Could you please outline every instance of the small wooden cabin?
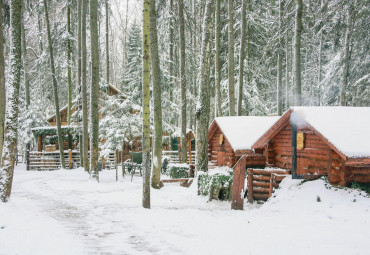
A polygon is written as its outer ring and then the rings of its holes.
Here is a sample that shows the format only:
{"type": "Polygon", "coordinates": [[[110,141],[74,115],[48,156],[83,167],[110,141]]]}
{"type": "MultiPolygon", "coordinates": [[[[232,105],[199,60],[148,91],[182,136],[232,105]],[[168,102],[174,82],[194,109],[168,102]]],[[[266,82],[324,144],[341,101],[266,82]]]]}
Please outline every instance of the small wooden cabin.
{"type": "MultiPolygon", "coordinates": [[[[68,105],[66,105],[58,111],[60,111],[61,126],[67,126],[68,124],[68,105]]],[[[108,94],[109,96],[113,96],[117,95],[121,93],[116,87],[110,84],[108,87],[108,94]]],[[[56,123],[56,117],[54,113],[53,115],[49,117],[47,121],[51,124],[50,125],[54,126],[58,125],[56,123]]],[[[73,106],[72,111],[72,115],[76,110],[77,112],[77,107],[75,106],[73,106]]],[[[101,114],[99,114],[99,118],[101,119],[102,118],[101,114]]],[[[122,97],[126,98],[125,96],[122,97]]]]}
{"type": "Polygon", "coordinates": [[[251,149],[253,143],[259,139],[280,117],[243,116],[231,116],[229,117],[218,117],[214,119],[208,130],[208,145],[210,168],[214,166],[224,166],[233,167],[242,155],[247,155],[246,160],[246,166],[264,166],[265,162],[264,154],[260,153],[254,153],[251,149]]]}
{"type": "Polygon", "coordinates": [[[349,185],[352,181],[361,182],[370,182],[370,107],[291,107],[252,147],[256,153],[264,153],[267,166],[273,166],[285,169],[292,169],[292,173],[295,171],[298,177],[307,178],[314,176],[328,175],[328,179],[332,184],[349,185]]]}

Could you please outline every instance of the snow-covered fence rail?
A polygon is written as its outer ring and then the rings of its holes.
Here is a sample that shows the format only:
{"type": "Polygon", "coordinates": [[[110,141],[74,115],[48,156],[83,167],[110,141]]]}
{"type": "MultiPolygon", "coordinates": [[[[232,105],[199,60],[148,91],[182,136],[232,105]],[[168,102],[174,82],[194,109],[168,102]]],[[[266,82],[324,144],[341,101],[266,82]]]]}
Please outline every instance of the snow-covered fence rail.
{"type": "MultiPolygon", "coordinates": [[[[61,163],[59,151],[49,152],[36,152],[32,151],[27,153],[26,156],[27,170],[55,170],[61,168],[61,163]]],[[[79,151],[65,151],[64,153],[65,157],[64,158],[66,165],[70,168],[75,168],[80,166],[80,155],[79,151]]]]}
{"type": "MultiPolygon", "coordinates": [[[[163,156],[167,157],[170,164],[171,163],[180,163],[181,159],[181,153],[177,151],[162,151],[163,156]]],[[[195,151],[191,151],[191,158],[190,156],[188,152],[187,154],[187,162],[190,164],[195,164],[195,151]],[[191,160],[191,162],[190,163],[190,158],[191,160]]]]}

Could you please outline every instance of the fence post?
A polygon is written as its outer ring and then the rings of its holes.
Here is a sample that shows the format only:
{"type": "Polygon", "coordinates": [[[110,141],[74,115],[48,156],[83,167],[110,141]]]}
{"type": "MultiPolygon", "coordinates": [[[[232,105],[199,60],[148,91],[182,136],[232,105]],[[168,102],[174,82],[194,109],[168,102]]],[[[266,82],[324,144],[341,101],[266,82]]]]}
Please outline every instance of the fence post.
{"type": "Polygon", "coordinates": [[[30,170],[30,159],[29,154],[30,154],[28,149],[27,151],[26,149],[26,170],[30,170]]]}
{"type": "Polygon", "coordinates": [[[248,169],[248,203],[253,203],[253,169],[248,169]]]}
{"type": "Polygon", "coordinates": [[[72,151],[72,150],[70,148],[68,152],[69,152],[69,168],[72,169],[73,167],[72,151]]]}
{"type": "Polygon", "coordinates": [[[237,163],[237,164],[234,169],[233,185],[232,192],[232,200],[231,209],[238,210],[243,210],[244,198],[244,192],[245,174],[246,162],[246,158],[247,157],[243,156],[242,157],[237,163]]]}

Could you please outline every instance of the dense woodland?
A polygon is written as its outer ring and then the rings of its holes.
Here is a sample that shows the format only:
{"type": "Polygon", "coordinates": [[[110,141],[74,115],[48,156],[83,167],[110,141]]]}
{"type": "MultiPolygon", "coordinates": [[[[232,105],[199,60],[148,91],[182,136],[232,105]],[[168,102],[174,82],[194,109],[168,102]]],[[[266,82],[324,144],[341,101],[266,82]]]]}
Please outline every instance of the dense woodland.
{"type": "Polygon", "coordinates": [[[1,198],[4,202],[11,193],[6,184],[12,176],[16,148],[21,152],[35,144],[30,128],[47,125],[47,118],[66,105],[71,109],[76,106],[79,110],[68,117],[69,124],[76,123],[84,128],[82,145],[86,156],[89,141],[91,145],[91,162],[84,161],[85,170],[91,169],[93,179],[98,179],[97,165],[99,139],[106,139],[103,150],[115,150],[134,137],[143,135],[144,167],[144,179],[148,186],[152,170],[152,186],[158,189],[163,130],[170,133],[180,128],[184,144],[186,129],[194,130],[197,137],[197,169],[207,170],[207,138],[208,126],[214,117],[233,115],[280,115],[292,105],[318,106],[338,105],[349,106],[370,106],[370,0],[273,0],[269,1],[249,0],[146,0],[142,1],[128,0],[1,0],[0,41],[0,149],[2,156],[0,179],[1,198]],[[125,100],[115,97],[103,99],[99,110],[99,91],[105,91],[110,83],[123,92],[125,100]],[[150,155],[149,132],[154,136],[152,168],[149,161],[150,155]],[[108,118],[98,119],[98,114],[115,108],[108,118]]]}

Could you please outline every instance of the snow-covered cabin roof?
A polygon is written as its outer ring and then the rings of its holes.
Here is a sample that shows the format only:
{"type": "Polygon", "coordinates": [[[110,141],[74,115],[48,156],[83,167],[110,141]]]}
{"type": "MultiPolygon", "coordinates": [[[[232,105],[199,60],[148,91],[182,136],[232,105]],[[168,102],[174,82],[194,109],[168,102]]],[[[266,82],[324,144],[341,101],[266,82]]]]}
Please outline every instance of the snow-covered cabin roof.
{"type": "Polygon", "coordinates": [[[300,120],[304,120],[319,132],[332,144],[340,151],[349,157],[370,157],[370,107],[349,107],[340,106],[336,107],[292,107],[291,121],[296,121],[298,126],[300,124],[300,120]]]}
{"type": "Polygon", "coordinates": [[[294,121],[298,127],[303,127],[308,124],[319,133],[330,146],[346,156],[351,158],[370,157],[370,107],[355,107],[333,106],[326,107],[291,107],[272,128],[266,132],[264,136],[251,147],[255,148],[259,147],[279,131],[279,127],[283,128],[282,123],[289,121],[294,121]]]}
{"type": "Polygon", "coordinates": [[[226,138],[229,142],[234,151],[243,150],[249,150],[256,141],[279,119],[279,117],[259,116],[229,116],[227,117],[219,117],[215,118],[210,127],[210,129],[217,123],[218,127],[219,127],[226,138]]]}

